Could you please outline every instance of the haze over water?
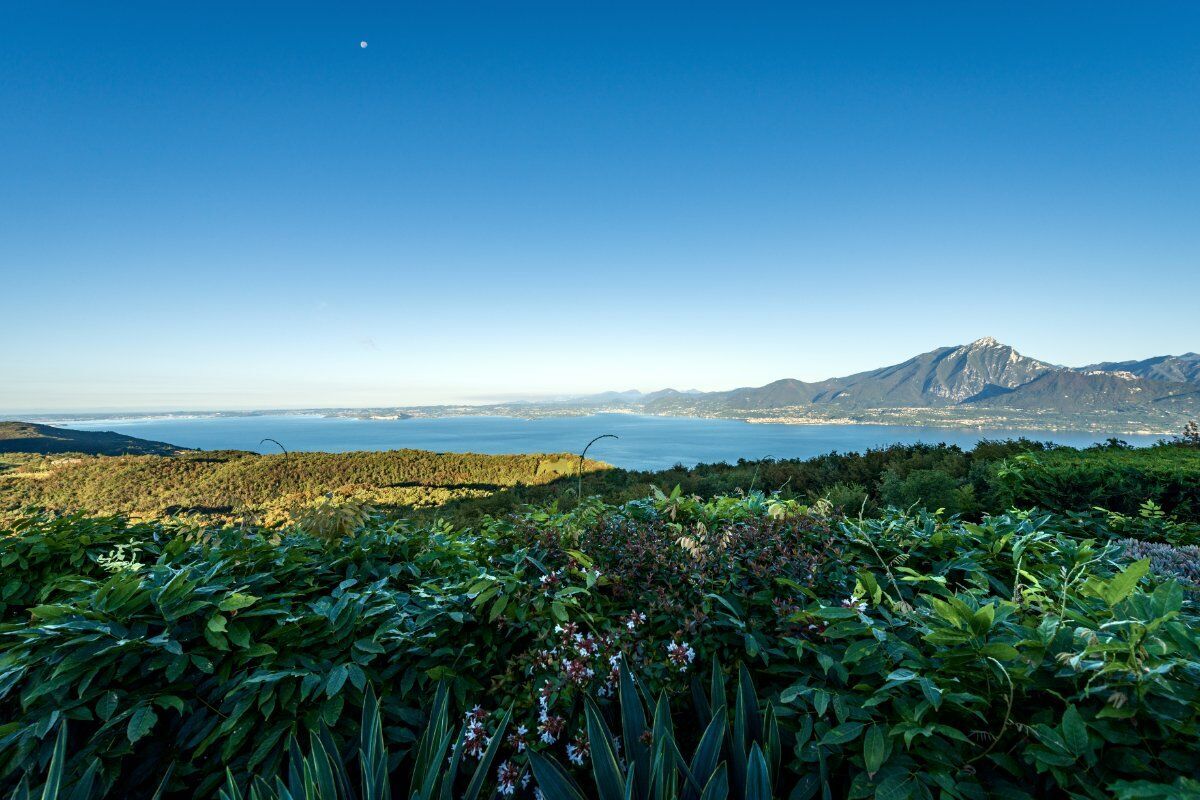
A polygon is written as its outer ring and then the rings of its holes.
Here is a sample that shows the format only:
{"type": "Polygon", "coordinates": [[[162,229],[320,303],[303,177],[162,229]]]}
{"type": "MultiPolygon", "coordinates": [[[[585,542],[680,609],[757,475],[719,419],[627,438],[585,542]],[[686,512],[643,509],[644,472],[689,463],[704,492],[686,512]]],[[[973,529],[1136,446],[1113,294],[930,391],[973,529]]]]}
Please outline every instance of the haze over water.
{"type": "MultiPolygon", "coordinates": [[[[64,426],[84,430],[106,430],[198,449],[237,449],[267,453],[278,452],[276,445],[260,442],[269,436],[291,451],[336,452],[409,448],[446,452],[510,453],[559,452],[578,453],[593,437],[608,433],[620,437],[596,442],[588,456],[622,467],[633,469],[663,469],[671,466],[765,458],[806,458],[834,451],[861,451],[897,443],[944,442],[970,448],[982,438],[994,439],[1022,437],[1083,447],[1109,438],[1104,433],[1011,429],[962,429],[875,425],[811,425],[753,424],[734,420],[611,414],[548,418],[532,420],[493,416],[446,417],[398,420],[366,420],[287,415],[77,421],[64,426]]],[[[1161,436],[1132,435],[1118,437],[1134,445],[1153,445],[1161,436]]]]}

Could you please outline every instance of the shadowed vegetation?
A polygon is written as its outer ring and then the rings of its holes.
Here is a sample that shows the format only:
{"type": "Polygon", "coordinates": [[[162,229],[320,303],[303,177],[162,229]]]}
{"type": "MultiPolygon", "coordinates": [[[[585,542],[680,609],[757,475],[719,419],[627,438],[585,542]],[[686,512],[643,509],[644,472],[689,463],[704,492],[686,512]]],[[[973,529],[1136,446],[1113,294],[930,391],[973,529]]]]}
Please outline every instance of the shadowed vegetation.
{"type": "MultiPolygon", "coordinates": [[[[579,459],[568,454],[495,456],[402,450],[385,452],[299,453],[265,455],[233,451],[188,452],[177,456],[73,457],[10,455],[2,460],[9,468],[0,473],[0,507],[10,511],[28,506],[66,512],[81,511],[96,514],[123,514],[151,520],[177,514],[192,514],[219,521],[251,519],[268,525],[281,523],[291,511],[329,494],[392,510],[440,504],[456,499],[485,496],[510,486],[542,484],[577,474],[579,459]]],[[[587,461],[584,472],[605,468],[600,462],[587,461]]]]}

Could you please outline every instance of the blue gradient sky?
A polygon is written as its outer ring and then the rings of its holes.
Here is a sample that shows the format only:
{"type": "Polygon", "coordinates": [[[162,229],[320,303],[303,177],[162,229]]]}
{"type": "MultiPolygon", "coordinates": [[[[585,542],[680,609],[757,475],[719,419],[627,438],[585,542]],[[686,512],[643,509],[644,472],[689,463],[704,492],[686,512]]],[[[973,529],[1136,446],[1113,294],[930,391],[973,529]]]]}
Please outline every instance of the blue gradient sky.
{"type": "Polygon", "coordinates": [[[1200,349],[1200,4],[1035,3],[671,4],[608,3],[0,3],[0,252],[5,330],[0,356],[0,411],[415,404],[614,388],[728,388],[786,377],[817,379],[896,362],[921,351],[992,335],[1031,355],[1068,365],[1200,349]]]}

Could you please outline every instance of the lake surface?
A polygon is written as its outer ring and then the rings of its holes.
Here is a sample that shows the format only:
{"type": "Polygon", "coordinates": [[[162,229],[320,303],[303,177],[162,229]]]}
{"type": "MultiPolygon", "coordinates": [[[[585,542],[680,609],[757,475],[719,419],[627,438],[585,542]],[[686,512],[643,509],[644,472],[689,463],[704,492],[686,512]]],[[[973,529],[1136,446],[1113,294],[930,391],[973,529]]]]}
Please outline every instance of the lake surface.
{"type": "MultiPolygon", "coordinates": [[[[276,445],[259,443],[266,437],[280,441],[288,450],[335,452],[411,448],[444,452],[473,452],[491,454],[542,452],[578,452],[595,436],[614,433],[619,439],[602,439],[591,448],[588,456],[631,469],[662,469],[670,466],[764,458],[804,458],[835,451],[862,451],[895,443],[944,442],[970,448],[980,439],[1024,437],[1082,447],[1109,438],[1099,433],[1005,429],[958,429],[871,425],[811,425],[755,424],[729,420],[611,414],[529,420],[506,417],[482,416],[395,420],[363,420],[290,415],[71,421],[57,425],[83,430],[105,430],[199,449],[233,449],[278,453],[276,445]]],[[[1121,436],[1132,445],[1149,445],[1161,438],[1156,436],[1121,436]]]]}

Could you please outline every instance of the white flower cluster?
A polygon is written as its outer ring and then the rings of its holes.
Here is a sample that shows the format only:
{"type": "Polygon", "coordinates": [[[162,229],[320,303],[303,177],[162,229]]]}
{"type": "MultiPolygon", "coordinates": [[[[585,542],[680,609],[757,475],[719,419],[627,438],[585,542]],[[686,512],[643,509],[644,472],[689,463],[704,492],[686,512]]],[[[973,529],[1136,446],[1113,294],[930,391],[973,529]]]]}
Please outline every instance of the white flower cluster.
{"type": "Polygon", "coordinates": [[[501,795],[508,796],[512,796],[516,791],[521,775],[520,769],[514,764],[507,760],[500,764],[497,772],[498,790],[501,795]]]}
{"type": "Polygon", "coordinates": [[[581,740],[577,740],[567,745],[566,751],[568,759],[571,763],[577,766],[583,766],[590,753],[590,749],[587,742],[581,740]]]}
{"type": "Polygon", "coordinates": [[[481,758],[490,741],[484,722],[490,714],[477,705],[464,716],[467,724],[464,740],[463,751],[466,755],[476,758],[481,758]]]}
{"type": "Polygon", "coordinates": [[[685,672],[694,659],[695,653],[692,647],[686,641],[670,642],[666,647],[668,659],[678,668],[680,672],[685,672]]]}
{"type": "Polygon", "coordinates": [[[565,721],[562,717],[550,714],[550,698],[553,691],[548,683],[542,689],[539,696],[539,739],[546,744],[555,744],[565,725],[565,721]]]}
{"type": "Polygon", "coordinates": [[[865,612],[869,605],[865,602],[859,602],[853,597],[849,597],[842,601],[842,606],[848,608],[852,608],[861,613],[865,612]]]}

